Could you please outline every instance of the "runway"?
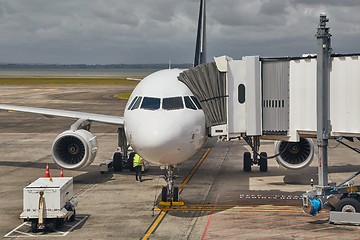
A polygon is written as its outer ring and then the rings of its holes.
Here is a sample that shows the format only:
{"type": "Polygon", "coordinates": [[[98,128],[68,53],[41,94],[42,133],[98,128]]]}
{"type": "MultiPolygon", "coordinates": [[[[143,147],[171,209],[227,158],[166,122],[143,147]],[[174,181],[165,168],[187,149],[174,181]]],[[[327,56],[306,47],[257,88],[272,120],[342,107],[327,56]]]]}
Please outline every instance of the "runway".
{"type": "MultiPolygon", "coordinates": [[[[316,238],[331,239],[340,237],[344,239],[359,239],[360,227],[327,224],[328,213],[324,212],[313,218],[302,213],[300,194],[310,189],[310,178],[317,179],[317,158],[309,168],[295,172],[278,167],[274,159],[269,161],[269,172],[261,174],[256,166],[251,173],[242,173],[242,153],[249,150],[243,141],[222,142],[210,150],[201,163],[197,165],[206,150],[200,152],[190,160],[181,165],[176,173],[178,177],[177,182],[182,189],[181,196],[187,204],[183,207],[164,209],[155,204],[159,197],[164,182],[159,167],[151,166],[142,183],[136,182],[132,172],[125,170],[119,173],[100,174],[99,169],[100,162],[111,157],[117,145],[116,127],[94,123],[91,131],[98,137],[99,147],[98,156],[92,165],[79,171],[64,171],[65,176],[74,176],[74,190],[79,202],[77,214],[88,217],[65,236],[71,239],[139,239],[143,238],[158,239],[308,239],[316,238]],[[161,219],[156,223],[157,217],[162,215],[161,219]],[[154,230],[148,234],[152,225],[154,230]]],[[[51,160],[51,146],[54,139],[58,134],[68,129],[74,120],[59,118],[48,119],[42,116],[33,114],[0,112],[0,179],[1,185],[0,198],[0,236],[3,237],[21,224],[19,216],[22,211],[22,188],[45,173],[45,163],[49,162],[51,176],[57,176],[60,172],[51,160]]],[[[82,111],[122,116],[126,101],[114,98],[115,94],[131,91],[131,87],[95,86],[60,87],[56,86],[17,87],[3,86],[0,90],[1,103],[4,103],[82,111]]],[[[340,146],[330,149],[329,169],[330,175],[329,180],[339,182],[359,170],[360,158],[349,149],[340,146]]],[[[273,141],[264,141],[260,150],[273,154],[273,141]]],[[[41,233],[32,238],[50,239],[52,233],[45,234],[41,233]]],[[[331,142],[331,147],[335,147],[337,143],[331,142]]],[[[354,182],[360,184],[359,179],[354,182]]]]}

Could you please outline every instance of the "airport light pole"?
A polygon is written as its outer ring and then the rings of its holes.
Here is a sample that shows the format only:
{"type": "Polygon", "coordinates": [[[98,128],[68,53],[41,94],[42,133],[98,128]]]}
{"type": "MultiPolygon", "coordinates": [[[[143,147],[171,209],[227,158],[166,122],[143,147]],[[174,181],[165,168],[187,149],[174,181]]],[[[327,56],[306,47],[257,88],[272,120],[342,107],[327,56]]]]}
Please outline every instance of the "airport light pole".
{"type": "Polygon", "coordinates": [[[328,186],[328,141],[330,134],[331,129],[330,116],[330,75],[331,53],[331,35],[329,32],[329,28],[325,25],[329,20],[323,13],[320,17],[320,22],[318,27],[316,36],[317,40],[318,47],[317,60],[317,134],[318,156],[319,159],[318,164],[318,170],[319,186],[324,187],[328,186]]]}

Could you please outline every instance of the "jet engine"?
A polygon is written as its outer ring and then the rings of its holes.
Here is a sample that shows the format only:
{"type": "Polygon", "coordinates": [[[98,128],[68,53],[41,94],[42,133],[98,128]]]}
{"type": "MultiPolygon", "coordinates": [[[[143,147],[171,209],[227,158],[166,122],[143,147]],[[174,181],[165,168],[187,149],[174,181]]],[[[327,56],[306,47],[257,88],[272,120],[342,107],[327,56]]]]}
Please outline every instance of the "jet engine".
{"type": "Polygon", "coordinates": [[[77,169],[85,167],[91,164],[94,160],[97,153],[98,146],[96,138],[92,133],[84,129],[80,129],[75,131],[69,130],[62,133],[57,136],[53,144],[52,149],[52,155],[55,162],[61,167],[67,169],[77,169]]]}
{"type": "Polygon", "coordinates": [[[313,159],[314,151],[314,144],[312,140],[308,138],[300,138],[300,141],[298,142],[279,141],[275,142],[275,154],[278,155],[276,159],[278,163],[286,168],[296,170],[303,168],[309,165],[313,159]]]}

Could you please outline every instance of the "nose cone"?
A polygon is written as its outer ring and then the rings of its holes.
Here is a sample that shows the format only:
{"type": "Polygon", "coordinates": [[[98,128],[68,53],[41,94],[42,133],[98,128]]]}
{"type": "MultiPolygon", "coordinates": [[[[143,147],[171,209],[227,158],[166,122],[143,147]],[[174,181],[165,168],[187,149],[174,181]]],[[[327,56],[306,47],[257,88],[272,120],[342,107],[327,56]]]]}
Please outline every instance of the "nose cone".
{"type": "Polygon", "coordinates": [[[137,114],[132,115],[128,114],[126,121],[126,130],[127,138],[135,151],[146,160],[154,164],[167,165],[173,165],[181,163],[189,159],[196,153],[203,143],[205,130],[204,118],[201,114],[198,117],[189,115],[189,113],[185,114],[181,111],[143,111],[141,114],[141,119],[139,119],[137,114]]]}
{"type": "Polygon", "coordinates": [[[151,162],[155,163],[166,164],[167,162],[178,158],[181,151],[185,149],[186,141],[186,137],[182,127],[179,123],[175,123],[165,119],[155,119],[154,121],[148,120],[144,121],[139,124],[137,128],[132,131],[131,135],[133,146],[138,152],[142,157],[151,162]]]}

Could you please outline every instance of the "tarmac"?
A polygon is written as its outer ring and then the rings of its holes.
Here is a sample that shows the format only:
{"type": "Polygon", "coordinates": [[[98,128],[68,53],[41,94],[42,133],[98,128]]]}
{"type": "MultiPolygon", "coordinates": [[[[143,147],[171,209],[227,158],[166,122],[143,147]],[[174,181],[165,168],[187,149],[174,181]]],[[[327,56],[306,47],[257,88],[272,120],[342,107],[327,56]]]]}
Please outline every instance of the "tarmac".
{"type": "MultiPolygon", "coordinates": [[[[56,236],[71,239],[246,239],[337,239],[360,239],[360,226],[336,225],[328,223],[329,214],[326,210],[314,217],[303,214],[301,207],[301,194],[311,189],[310,178],[317,182],[317,157],[309,167],[298,171],[292,171],[278,166],[275,160],[269,160],[269,172],[261,173],[256,165],[249,174],[242,171],[242,154],[249,149],[243,141],[220,142],[210,150],[204,149],[191,159],[180,166],[176,172],[177,176],[176,182],[180,189],[180,195],[186,206],[166,208],[157,205],[161,189],[165,182],[162,176],[163,172],[156,166],[151,166],[145,174],[142,183],[135,181],[134,173],[128,170],[103,174],[99,173],[99,164],[103,161],[111,158],[117,144],[117,128],[111,125],[93,124],[92,131],[98,138],[99,150],[96,160],[88,167],[75,171],[64,170],[64,175],[74,177],[74,191],[79,202],[77,209],[77,218],[73,225],[66,225],[58,231],[32,234],[19,218],[22,208],[22,192],[24,187],[45,174],[45,164],[49,163],[51,176],[55,177],[59,175],[59,169],[52,161],[51,146],[56,136],[70,127],[75,120],[60,118],[49,118],[34,114],[0,112],[0,238],[52,239],[56,236]]],[[[131,87],[97,86],[35,86],[3,86],[0,90],[0,102],[12,104],[73,110],[122,116],[126,101],[112,97],[116,94],[131,91],[131,87]]],[[[330,140],[329,159],[329,181],[340,182],[359,170],[360,166],[360,158],[356,153],[330,140]]],[[[262,141],[261,150],[273,156],[273,141],[262,141]]],[[[350,143],[359,148],[360,142],[350,143]]],[[[360,184],[360,179],[356,178],[354,184],[360,184]]]]}

